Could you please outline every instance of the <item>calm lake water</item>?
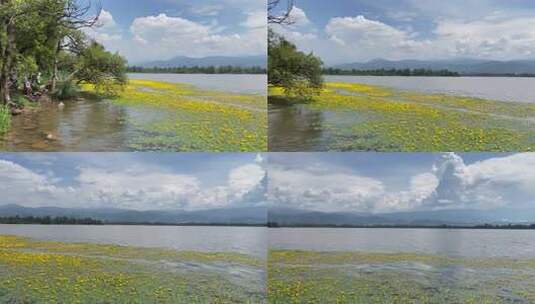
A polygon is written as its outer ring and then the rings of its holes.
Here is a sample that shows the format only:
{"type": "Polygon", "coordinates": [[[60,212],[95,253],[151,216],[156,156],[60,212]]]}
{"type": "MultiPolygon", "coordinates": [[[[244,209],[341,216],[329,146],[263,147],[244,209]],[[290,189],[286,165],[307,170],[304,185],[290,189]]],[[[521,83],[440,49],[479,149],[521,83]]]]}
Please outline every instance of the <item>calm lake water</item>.
{"type": "Polygon", "coordinates": [[[65,242],[80,242],[154,248],[168,248],[183,251],[222,252],[235,252],[262,257],[266,256],[266,248],[267,238],[266,229],[262,227],[193,227],[171,226],[90,226],[78,225],[74,226],[54,225],[0,225],[0,234],[22,236],[42,240],[65,242]]]}
{"type": "Polygon", "coordinates": [[[152,80],[176,83],[184,83],[192,85],[202,89],[238,93],[267,95],[267,75],[251,74],[161,74],[139,73],[128,74],[129,78],[134,79],[152,80]]]}
{"type": "Polygon", "coordinates": [[[535,78],[505,77],[405,77],[391,76],[387,77],[375,76],[325,76],[326,82],[337,82],[360,83],[385,86],[402,90],[415,91],[427,93],[444,93],[454,95],[475,97],[502,101],[535,102],[535,78]]]}
{"type": "Polygon", "coordinates": [[[498,257],[521,258],[535,258],[535,231],[502,230],[420,229],[367,229],[305,228],[282,228],[269,230],[269,247],[277,249],[323,251],[351,251],[392,253],[403,252],[426,254],[433,254],[468,257],[498,257]]]}

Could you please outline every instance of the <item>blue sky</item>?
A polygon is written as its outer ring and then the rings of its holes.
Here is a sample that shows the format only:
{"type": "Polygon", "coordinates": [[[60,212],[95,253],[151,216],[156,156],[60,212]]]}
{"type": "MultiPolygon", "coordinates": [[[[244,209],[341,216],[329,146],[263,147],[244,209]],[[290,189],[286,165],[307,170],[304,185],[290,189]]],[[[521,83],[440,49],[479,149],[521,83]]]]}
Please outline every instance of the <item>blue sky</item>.
{"type": "Polygon", "coordinates": [[[496,59],[501,60],[535,58],[535,34],[532,30],[535,26],[535,2],[530,0],[451,0],[447,1],[431,0],[347,0],[325,1],[297,0],[293,15],[295,25],[275,28],[306,51],[313,51],[321,56],[327,64],[332,64],[355,61],[365,61],[377,58],[395,59],[434,59],[469,58],[496,59]]]}
{"type": "Polygon", "coordinates": [[[441,154],[419,153],[309,153],[299,154],[271,154],[268,169],[268,194],[270,203],[276,206],[330,212],[371,212],[375,213],[388,212],[455,209],[478,209],[482,210],[508,208],[535,209],[535,171],[527,169],[535,167],[535,154],[503,154],[481,153],[463,154],[447,153],[441,154]]]}
{"type": "Polygon", "coordinates": [[[262,205],[265,200],[265,160],[261,154],[191,153],[169,154],[155,153],[15,153],[0,154],[0,205],[9,204],[17,204],[29,207],[44,207],[51,206],[77,208],[116,208],[140,210],[191,210],[240,207],[262,205]]]}
{"type": "Polygon", "coordinates": [[[201,57],[216,55],[238,56],[247,55],[266,55],[266,3],[262,0],[199,0],[195,1],[183,0],[101,0],[103,10],[100,22],[98,27],[85,30],[89,36],[104,44],[109,50],[121,52],[131,63],[137,63],[156,60],[168,59],[177,56],[201,57]]]}

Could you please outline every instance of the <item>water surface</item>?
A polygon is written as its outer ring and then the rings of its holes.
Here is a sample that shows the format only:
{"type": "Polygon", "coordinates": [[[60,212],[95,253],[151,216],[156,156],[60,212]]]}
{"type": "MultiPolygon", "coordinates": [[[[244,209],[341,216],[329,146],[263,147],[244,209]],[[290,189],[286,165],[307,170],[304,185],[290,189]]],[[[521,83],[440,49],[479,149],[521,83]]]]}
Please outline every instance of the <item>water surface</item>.
{"type": "Polygon", "coordinates": [[[377,252],[392,253],[403,252],[423,254],[434,254],[461,257],[497,257],[520,258],[535,258],[535,231],[529,230],[485,230],[463,229],[391,229],[311,228],[282,228],[269,230],[269,247],[275,249],[321,251],[342,251],[377,252]]]}
{"type": "Polygon", "coordinates": [[[192,85],[202,89],[247,94],[256,94],[267,95],[267,75],[257,74],[161,74],[139,73],[132,73],[127,75],[132,79],[137,79],[161,81],[175,83],[184,83],[192,85]]]}
{"type": "Polygon", "coordinates": [[[414,91],[426,93],[441,93],[462,96],[467,96],[502,101],[511,101],[532,103],[535,102],[535,78],[511,77],[414,77],[392,76],[326,76],[324,81],[329,82],[363,83],[368,84],[385,86],[403,90],[414,91]]]}
{"type": "Polygon", "coordinates": [[[156,248],[167,248],[182,251],[220,252],[234,252],[252,255],[259,257],[265,256],[267,239],[266,229],[262,227],[227,227],[197,226],[193,227],[185,226],[127,226],[115,225],[95,226],[77,225],[73,226],[59,225],[0,225],[0,234],[22,236],[42,240],[64,242],[110,244],[125,246],[156,248]]]}

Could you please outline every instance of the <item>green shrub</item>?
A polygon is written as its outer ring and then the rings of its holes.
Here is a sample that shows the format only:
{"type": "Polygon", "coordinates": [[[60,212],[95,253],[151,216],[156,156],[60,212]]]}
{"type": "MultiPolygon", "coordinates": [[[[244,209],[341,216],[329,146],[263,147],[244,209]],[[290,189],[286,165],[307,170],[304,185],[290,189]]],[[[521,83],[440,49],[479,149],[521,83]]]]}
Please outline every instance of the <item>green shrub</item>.
{"type": "Polygon", "coordinates": [[[0,134],[4,134],[5,133],[9,130],[11,118],[11,112],[9,106],[3,105],[1,106],[0,107],[0,134]]]}
{"type": "Polygon", "coordinates": [[[53,93],[54,98],[61,100],[66,100],[71,99],[77,96],[79,92],[79,87],[71,80],[62,80],[58,82],[58,83],[56,91],[54,92],[53,93]]]}

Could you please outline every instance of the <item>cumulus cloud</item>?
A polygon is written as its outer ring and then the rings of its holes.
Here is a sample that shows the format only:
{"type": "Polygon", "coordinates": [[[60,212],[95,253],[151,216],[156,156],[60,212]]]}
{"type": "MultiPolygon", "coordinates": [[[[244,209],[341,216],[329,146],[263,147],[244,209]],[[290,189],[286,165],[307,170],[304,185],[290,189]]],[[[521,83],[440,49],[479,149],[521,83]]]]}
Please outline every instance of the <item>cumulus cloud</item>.
{"type": "MultiPolygon", "coordinates": [[[[272,206],[335,212],[382,212],[457,209],[491,209],[501,207],[531,207],[535,202],[535,171],[525,169],[535,167],[535,154],[530,153],[490,158],[467,165],[459,154],[449,153],[441,156],[439,160],[426,171],[409,176],[409,182],[405,189],[387,182],[382,178],[374,176],[363,176],[354,172],[338,173],[314,165],[300,169],[288,169],[274,165],[269,171],[269,198],[272,206]]],[[[392,172],[392,175],[406,176],[405,172],[392,172]]]]}
{"type": "Polygon", "coordinates": [[[275,166],[269,168],[268,196],[270,201],[279,207],[299,208],[323,211],[371,211],[373,208],[373,202],[384,194],[384,187],[381,182],[372,178],[358,176],[346,173],[326,172],[320,172],[313,170],[286,170],[275,166]]]}
{"type": "Polygon", "coordinates": [[[105,45],[114,42],[121,40],[123,38],[120,30],[114,18],[110,12],[103,9],[95,26],[90,28],[84,28],[84,32],[91,38],[105,45]]]}
{"type": "Polygon", "coordinates": [[[76,169],[77,173],[67,187],[54,173],[46,174],[29,169],[10,161],[0,160],[0,190],[3,195],[2,204],[12,203],[30,207],[52,206],[76,208],[116,208],[136,210],[162,210],[181,209],[190,210],[242,206],[261,205],[265,200],[265,179],[266,173],[262,165],[255,161],[231,169],[226,180],[221,181],[215,185],[206,185],[199,177],[189,174],[182,174],[136,163],[130,168],[120,170],[107,168],[100,166],[83,166],[76,169]]]}
{"type": "MultiPolygon", "coordinates": [[[[308,25],[313,24],[302,9],[298,8],[294,11],[296,26],[280,27],[275,25],[275,29],[306,51],[313,51],[321,56],[328,64],[341,62],[364,61],[380,57],[388,59],[445,59],[459,57],[468,57],[503,60],[533,58],[535,54],[533,47],[535,40],[535,33],[532,29],[535,25],[535,18],[527,12],[520,14],[510,12],[485,9],[475,15],[466,15],[459,12],[458,7],[465,4],[446,5],[443,11],[432,10],[432,17],[426,4],[419,1],[412,1],[406,11],[384,12],[385,20],[362,15],[337,16],[330,18],[324,28],[317,28],[308,25]],[[423,33],[415,30],[412,22],[420,22],[422,17],[430,24],[423,33]],[[451,7],[456,7],[457,14],[452,13],[451,7]],[[397,21],[389,25],[388,19],[397,21]]],[[[470,4],[476,5],[475,1],[470,4]]]]}
{"type": "Polygon", "coordinates": [[[203,24],[180,17],[169,16],[164,13],[153,16],[137,17],[130,27],[134,43],[141,47],[146,57],[148,53],[153,57],[163,58],[181,55],[200,57],[214,55],[233,55],[260,54],[265,53],[266,43],[266,31],[265,27],[266,19],[264,13],[254,12],[247,16],[246,20],[242,24],[245,30],[241,32],[226,33],[217,23],[203,24]]]}

